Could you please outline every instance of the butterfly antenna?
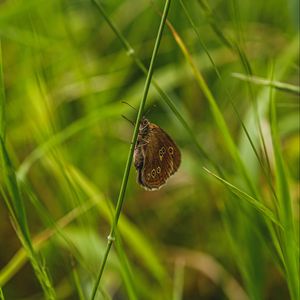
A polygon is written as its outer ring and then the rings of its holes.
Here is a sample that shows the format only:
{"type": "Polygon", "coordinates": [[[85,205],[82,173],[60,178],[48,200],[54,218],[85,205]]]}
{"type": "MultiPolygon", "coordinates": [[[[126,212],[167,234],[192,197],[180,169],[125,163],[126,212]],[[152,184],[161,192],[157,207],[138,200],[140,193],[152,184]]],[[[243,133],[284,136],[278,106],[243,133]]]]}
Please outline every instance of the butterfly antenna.
{"type": "Polygon", "coordinates": [[[125,101],[121,101],[121,103],[127,104],[127,105],[136,111],[138,111],[136,108],[127,102],[125,101]]]}
{"type": "Polygon", "coordinates": [[[121,115],[122,117],[134,126],[135,126],[135,123],[126,117],[127,116],[121,115]]]}
{"type": "Polygon", "coordinates": [[[154,105],[150,106],[144,115],[145,116],[146,116],[150,113],[152,109],[157,107],[157,105],[156,104],[152,104],[154,105]]]}

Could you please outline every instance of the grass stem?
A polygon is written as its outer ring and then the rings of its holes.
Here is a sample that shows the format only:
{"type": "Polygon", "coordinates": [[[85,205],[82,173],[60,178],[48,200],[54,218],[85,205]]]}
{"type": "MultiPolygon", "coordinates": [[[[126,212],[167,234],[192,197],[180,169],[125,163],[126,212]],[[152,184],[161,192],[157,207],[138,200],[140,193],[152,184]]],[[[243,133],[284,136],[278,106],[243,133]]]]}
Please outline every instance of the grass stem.
{"type": "MultiPolygon", "coordinates": [[[[156,59],[162,35],[168,12],[171,0],[166,0],[158,32],[153,51],[148,72],[147,77],[145,83],[143,94],[140,104],[136,120],[132,140],[129,151],[122,182],[118,198],[117,205],[113,221],[108,239],[107,245],[100,269],[96,282],[93,289],[91,299],[94,300],[100,283],[107,260],[109,254],[115,237],[115,232],[123,204],[129,176],[134,152],[134,148],[137,140],[139,128],[140,121],[142,117],[144,108],[148,94],[149,89],[153,73],[154,68],[154,64],[156,59]]],[[[96,5],[100,7],[102,6],[95,0],[96,5]]]]}

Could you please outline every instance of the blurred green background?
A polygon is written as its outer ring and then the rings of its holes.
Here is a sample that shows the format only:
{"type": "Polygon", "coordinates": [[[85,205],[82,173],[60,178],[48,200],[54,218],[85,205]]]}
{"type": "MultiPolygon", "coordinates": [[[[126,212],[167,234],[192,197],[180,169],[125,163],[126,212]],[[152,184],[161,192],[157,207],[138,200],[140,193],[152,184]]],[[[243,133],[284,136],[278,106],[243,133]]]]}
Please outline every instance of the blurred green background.
{"type": "MultiPolygon", "coordinates": [[[[296,299],[299,267],[299,246],[297,238],[299,227],[299,92],[269,88],[268,84],[247,81],[234,77],[233,73],[251,75],[299,86],[298,30],[299,20],[299,2],[281,0],[249,1],[172,1],[168,17],[175,31],[165,28],[154,70],[154,80],[170,98],[192,133],[192,137],[152,84],[145,109],[152,107],[147,117],[170,134],[182,151],[182,163],[179,170],[161,190],[152,192],[144,191],[136,182],[136,171],[131,170],[119,227],[118,241],[110,254],[101,283],[99,299],[296,299]],[[218,119],[190,64],[189,57],[201,73],[217,105],[220,115],[218,119]],[[254,204],[244,195],[232,193],[232,189],[206,172],[203,166],[257,200],[254,204]],[[227,129],[237,152],[232,151],[224,133],[227,129]],[[189,53],[185,56],[175,36],[180,37],[189,53]],[[272,127],[272,100],[278,117],[272,127]],[[283,158],[284,172],[278,172],[280,157],[283,158]],[[284,229],[273,223],[270,217],[271,212],[284,229]],[[258,152],[255,156],[249,138],[258,152]],[[277,134],[280,145],[273,143],[277,134]],[[199,149],[199,145],[207,154],[207,158],[199,149]],[[280,193],[288,185],[287,194],[280,193]],[[242,171],[242,164],[250,182],[242,171]]],[[[0,283],[4,299],[40,299],[49,297],[41,287],[39,278],[22,239],[22,224],[26,224],[39,262],[47,274],[57,299],[89,299],[103,255],[133,133],[133,126],[122,115],[134,121],[137,113],[121,101],[126,101],[137,108],[142,96],[145,76],[137,64],[137,57],[148,68],[165,1],[118,1],[101,1],[107,15],[135,51],[132,57],[93,2],[81,0],[66,1],[10,0],[0,1],[1,77],[1,134],[6,150],[2,149],[0,219],[0,283]],[[19,199],[25,208],[25,220],[20,220],[21,234],[9,203],[19,199]],[[9,184],[21,195],[15,198],[9,184]],[[5,150],[13,167],[9,169],[5,150]],[[13,183],[11,173],[16,175],[17,185],[13,183]]]]}

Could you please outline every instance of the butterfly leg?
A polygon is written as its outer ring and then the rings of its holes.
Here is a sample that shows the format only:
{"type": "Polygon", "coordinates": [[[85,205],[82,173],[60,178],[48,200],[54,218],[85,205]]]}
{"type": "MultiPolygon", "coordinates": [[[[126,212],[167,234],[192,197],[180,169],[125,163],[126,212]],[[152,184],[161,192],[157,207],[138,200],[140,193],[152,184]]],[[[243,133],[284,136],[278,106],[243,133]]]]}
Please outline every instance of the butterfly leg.
{"type": "Polygon", "coordinates": [[[144,139],[143,139],[139,141],[138,141],[136,145],[136,148],[140,148],[144,146],[149,144],[149,141],[148,141],[144,139]]]}

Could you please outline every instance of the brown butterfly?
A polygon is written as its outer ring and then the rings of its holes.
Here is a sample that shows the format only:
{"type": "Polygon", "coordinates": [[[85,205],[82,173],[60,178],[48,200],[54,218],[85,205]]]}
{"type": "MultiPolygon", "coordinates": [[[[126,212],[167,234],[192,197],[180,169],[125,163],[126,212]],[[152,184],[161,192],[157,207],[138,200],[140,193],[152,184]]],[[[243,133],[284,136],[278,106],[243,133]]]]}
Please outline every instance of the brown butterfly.
{"type": "Polygon", "coordinates": [[[139,131],[137,141],[134,152],[134,165],[138,173],[137,180],[140,185],[147,190],[156,190],[166,183],[167,179],[177,171],[181,162],[181,155],[180,151],[174,142],[166,132],[158,126],[150,122],[144,117],[143,117],[139,127],[139,131]]]}

